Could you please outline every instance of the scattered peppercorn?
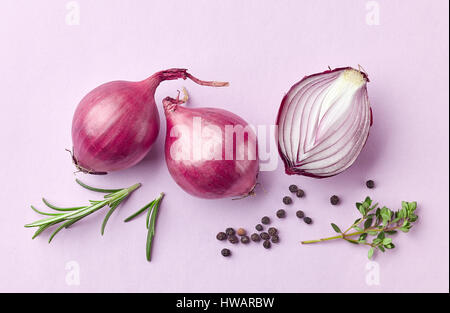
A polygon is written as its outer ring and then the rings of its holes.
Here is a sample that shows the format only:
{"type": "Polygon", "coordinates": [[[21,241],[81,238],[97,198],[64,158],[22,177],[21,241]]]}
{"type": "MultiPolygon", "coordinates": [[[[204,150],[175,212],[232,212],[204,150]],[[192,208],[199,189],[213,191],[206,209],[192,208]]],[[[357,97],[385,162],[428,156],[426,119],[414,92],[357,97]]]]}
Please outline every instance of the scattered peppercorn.
{"type": "Polygon", "coordinates": [[[269,240],[265,240],[263,243],[264,248],[269,249],[271,246],[271,242],[269,240]]]}
{"type": "Polygon", "coordinates": [[[271,236],[277,235],[278,231],[275,227],[270,227],[268,230],[268,234],[271,236]]]}
{"type": "Polygon", "coordinates": [[[234,229],[230,227],[231,228],[227,228],[225,231],[225,232],[228,236],[233,235],[235,234],[235,230],[234,229]]]}
{"type": "Polygon", "coordinates": [[[263,240],[267,240],[271,238],[270,237],[268,233],[266,232],[262,232],[260,235],[263,240]]]}
{"type": "Polygon", "coordinates": [[[273,235],[271,239],[272,243],[278,243],[279,241],[279,236],[277,235],[273,235]]]}
{"type": "Polygon", "coordinates": [[[281,209],[276,212],[276,216],[279,218],[283,218],[287,215],[286,214],[285,210],[281,209]]]}
{"type": "Polygon", "coordinates": [[[367,188],[371,189],[375,187],[375,184],[373,180],[368,180],[366,183],[367,188]]]}
{"type": "Polygon", "coordinates": [[[260,237],[257,233],[253,233],[251,236],[251,240],[255,242],[259,242],[261,238],[260,237]]]}
{"type": "Polygon", "coordinates": [[[292,203],[292,198],[288,196],[283,197],[283,200],[282,200],[284,204],[288,205],[292,203]]]}
{"type": "Polygon", "coordinates": [[[289,186],[289,191],[293,193],[297,192],[298,188],[296,185],[293,184],[289,186]]]}
{"type": "Polygon", "coordinates": [[[222,232],[219,232],[216,236],[217,239],[221,241],[225,240],[226,238],[227,240],[227,236],[226,233],[222,232]]]}
{"type": "Polygon", "coordinates": [[[296,216],[301,219],[302,217],[303,219],[305,215],[303,211],[302,210],[299,210],[296,212],[296,216]]]}
{"type": "Polygon", "coordinates": [[[221,250],[221,252],[222,256],[227,257],[231,255],[231,251],[228,249],[225,248],[221,250]]]}
{"type": "Polygon", "coordinates": [[[261,219],[261,223],[266,225],[269,224],[270,224],[270,218],[266,216],[265,216],[261,219]]]}
{"type": "Polygon", "coordinates": [[[242,236],[246,235],[246,230],[242,228],[240,228],[237,230],[237,234],[240,236],[242,236]]]}
{"type": "Polygon", "coordinates": [[[306,224],[311,224],[312,223],[312,219],[310,217],[306,217],[305,216],[304,221],[306,224]]]}
{"type": "Polygon", "coordinates": [[[305,194],[303,190],[302,189],[298,189],[296,193],[297,197],[301,198],[304,197],[305,194]]]}
{"type": "Polygon", "coordinates": [[[263,226],[261,224],[257,224],[255,227],[256,230],[258,231],[262,231],[263,230],[263,226]]]}
{"type": "Polygon", "coordinates": [[[233,244],[237,244],[239,241],[239,240],[236,235],[230,235],[228,238],[229,242],[233,244]]]}
{"type": "Polygon", "coordinates": [[[335,195],[333,195],[330,199],[331,204],[333,205],[337,205],[340,201],[339,197],[335,195]]]}
{"type": "Polygon", "coordinates": [[[244,244],[248,244],[250,242],[250,238],[247,236],[245,235],[241,237],[241,242],[244,244]]]}

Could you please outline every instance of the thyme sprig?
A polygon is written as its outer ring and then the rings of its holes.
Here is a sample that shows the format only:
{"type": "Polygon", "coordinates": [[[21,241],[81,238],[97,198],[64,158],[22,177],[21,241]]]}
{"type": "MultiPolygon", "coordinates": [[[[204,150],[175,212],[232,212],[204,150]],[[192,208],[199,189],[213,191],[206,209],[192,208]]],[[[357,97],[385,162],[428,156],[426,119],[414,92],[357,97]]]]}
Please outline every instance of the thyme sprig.
{"type": "Polygon", "coordinates": [[[147,234],[146,249],[146,257],[149,262],[151,261],[151,255],[152,245],[153,239],[155,235],[155,230],[156,220],[158,213],[160,204],[164,196],[164,193],[161,193],[159,197],[155,199],[133,214],[124,220],[124,222],[128,222],[132,220],[143,213],[147,210],[146,225],[148,230],[147,234]]]}
{"type": "Polygon", "coordinates": [[[101,235],[103,235],[107,222],[112,214],[125,198],[126,198],[135,190],[141,186],[140,182],[127,188],[117,189],[101,189],[90,186],[76,179],[76,182],[81,186],[89,190],[102,193],[106,193],[103,200],[89,200],[90,204],[85,206],[66,208],[61,208],[49,203],[44,197],[42,200],[45,205],[51,209],[58,211],[52,213],[40,211],[33,206],[30,207],[39,214],[52,217],[39,220],[29,224],[26,224],[25,227],[38,227],[32,238],[33,239],[50,227],[59,224],[59,225],[52,233],[48,241],[50,243],[56,234],[63,229],[69,227],[83,218],[97,211],[106,206],[109,206],[109,210],[105,216],[101,228],[101,235]]]}
{"type": "Polygon", "coordinates": [[[356,206],[362,217],[357,219],[349,228],[343,231],[335,224],[331,222],[331,226],[335,232],[341,235],[314,240],[302,241],[301,244],[309,244],[338,239],[342,239],[353,244],[360,244],[369,246],[368,258],[371,259],[376,249],[384,252],[388,249],[393,249],[395,246],[392,239],[389,235],[393,235],[400,231],[407,233],[412,228],[413,223],[417,221],[418,217],[415,213],[417,206],[417,202],[410,202],[402,201],[402,208],[396,211],[394,211],[386,207],[379,208],[378,203],[372,204],[372,200],[369,196],[361,203],[356,203],[356,206]],[[375,236],[371,242],[368,241],[368,236],[375,236]],[[357,240],[349,237],[359,236],[357,240]],[[353,232],[349,231],[356,230],[353,232]]]}

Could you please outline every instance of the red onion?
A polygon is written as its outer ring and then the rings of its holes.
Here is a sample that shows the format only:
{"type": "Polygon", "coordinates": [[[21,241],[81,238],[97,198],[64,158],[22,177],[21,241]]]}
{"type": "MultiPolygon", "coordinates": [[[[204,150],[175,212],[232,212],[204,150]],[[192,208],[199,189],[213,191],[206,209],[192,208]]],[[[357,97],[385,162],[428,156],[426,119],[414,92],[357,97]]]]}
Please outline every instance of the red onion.
{"type": "Polygon", "coordinates": [[[365,73],[349,67],[325,71],[321,73],[307,76],[293,86],[283,99],[277,116],[278,134],[278,147],[280,155],[284,162],[286,174],[296,174],[320,178],[333,176],[343,171],[353,164],[366,142],[372,122],[372,114],[368,97],[366,84],[369,80],[365,73]]]}
{"type": "Polygon", "coordinates": [[[167,130],[165,146],[165,154],[167,166],[172,177],[181,188],[190,194],[202,198],[211,199],[229,197],[243,197],[253,194],[259,169],[259,164],[257,148],[257,137],[252,128],[240,117],[228,111],[214,108],[188,108],[178,105],[186,101],[167,97],[163,101],[167,125],[167,130]]]}
{"type": "Polygon", "coordinates": [[[170,69],[156,73],[143,81],[136,82],[122,81],[108,82],[96,88],[87,94],[80,102],[73,117],[72,129],[73,151],[72,157],[77,169],[83,172],[94,174],[106,174],[106,172],[128,168],[136,164],[144,158],[157,138],[159,131],[159,116],[154,98],[155,90],[162,81],[188,78],[201,85],[212,86],[226,86],[228,83],[210,82],[201,81],[189,74],[186,69],[170,69]]]}

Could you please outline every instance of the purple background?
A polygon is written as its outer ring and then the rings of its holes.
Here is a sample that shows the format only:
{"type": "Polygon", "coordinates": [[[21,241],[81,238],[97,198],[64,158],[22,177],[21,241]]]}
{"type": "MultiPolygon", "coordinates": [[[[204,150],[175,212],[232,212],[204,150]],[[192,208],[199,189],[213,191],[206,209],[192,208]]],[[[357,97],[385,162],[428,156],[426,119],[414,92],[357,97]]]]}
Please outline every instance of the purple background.
{"type": "Polygon", "coordinates": [[[0,57],[2,99],[0,120],[2,149],[0,160],[2,165],[0,235],[0,291],[59,291],[248,292],[355,291],[376,292],[449,291],[449,237],[448,218],[449,182],[448,1],[378,1],[380,25],[367,25],[366,1],[142,1],[80,0],[80,25],[67,26],[65,1],[35,1],[3,0],[1,4],[0,33],[1,42],[0,57]],[[104,82],[117,79],[140,80],[159,70],[174,67],[185,67],[200,78],[231,81],[230,87],[221,89],[208,88],[181,81],[166,82],[157,90],[156,102],[186,85],[191,95],[191,107],[212,106],[231,110],[255,125],[273,124],[282,95],[304,75],[322,71],[328,67],[363,65],[371,80],[368,87],[374,114],[374,123],[367,145],[354,165],[340,176],[322,180],[286,175],[280,160],[276,171],[262,173],[259,178],[267,193],[259,189],[257,196],[240,201],[196,199],[183,192],[170,177],[163,158],[164,116],[159,138],[146,159],[134,168],[102,177],[76,175],[89,183],[104,187],[124,187],[140,181],[144,185],[111,217],[104,238],[98,233],[105,210],[90,217],[69,230],[61,232],[49,246],[46,233],[32,241],[32,230],[23,228],[24,224],[40,218],[28,206],[33,203],[42,209],[41,196],[61,205],[77,205],[99,195],[76,186],[69,154],[63,150],[71,146],[71,119],[77,103],[91,89],[104,82]],[[396,249],[375,257],[379,271],[379,285],[366,284],[367,248],[340,242],[301,246],[300,241],[334,234],[328,223],[334,222],[344,227],[359,215],[353,205],[367,195],[392,208],[398,208],[401,200],[418,200],[420,220],[408,235],[398,234],[395,239],[396,249]],[[262,215],[274,216],[290,183],[295,183],[304,188],[308,196],[288,208],[288,218],[274,223],[280,230],[282,242],[268,252],[256,244],[232,246],[233,258],[220,257],[220,248],[231,245],[215,241],[216,232],[230,226],[252,229],[262,215]],[[127,225],[122,220],[162,191],[167,192],[158,220],[152,264],[145,261],[145,223],[143,218],[127,225]],[[65,265],[75,260],[80,266],[80,286],[67,285],[65,265]],[[295,218],[294,212],[299,207],[315,220],[310,227],[295,218]],[[335,207],[330,205],[327,198],[334,193],[342,197],[342,205],[335,207]],[[369,191],[363,184],[369,178],[376,180],[377,188],[369,191]]]}

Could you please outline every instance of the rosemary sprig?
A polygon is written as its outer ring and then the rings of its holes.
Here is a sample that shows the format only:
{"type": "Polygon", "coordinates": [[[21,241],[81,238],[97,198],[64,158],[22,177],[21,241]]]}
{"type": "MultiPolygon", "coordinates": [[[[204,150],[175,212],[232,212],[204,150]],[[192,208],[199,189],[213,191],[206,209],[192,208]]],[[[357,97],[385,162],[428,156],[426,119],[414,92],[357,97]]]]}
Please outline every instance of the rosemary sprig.
{"type": "Polygon", "coordinates": [[[153,239],[155,235],[155,230],[156,220],[160,204],[164,196],[164,193],[161,193],[159,197],[155,199],[133,214],[124,220],[124,222],[128,222],[132,220],[143,213],[147,210],[146,225],[148,230],[147,234],[146,249],[146,257],[149,262],[151,261],[151,255],[152,245],[153,239]]]}
{"type": "Polygon", "coordinates": [[[77,207],[65,208],[61,208],[51,204],[46,199],[42,199],[43,202],[47,207],[61,213],[53,213],[43,212],[32,206],[30,207],[39,214],[52,217],[39,220],[29,224],[26,224],[25,227],[39,227],[31,239],[35,238],[45,230],[50,227],[59,224],[59,226],[54,230],[49,239],[49,244],[57,233],[64,228],[67,228],[83,218],[97,211],[106,206],[109,206],[109,210],[104,219],[101,228],[101,235],[103,235],[107,223],[111,215],[123,200],[129,196],[134,190],[138,189],[141,185],[140,183],[135,184],[127,188],[117,189],[101,189],[90,186],[76,179],[76,182],[81,186],[89,190],[98,192],[105,193],[104,200],[89,200],[90,205],[77,207]]]}
{"type": "Polygon", "coordinates": [[[407,233],[412,228],[413,223],[417,221],[418,217],[415,213],[417,206],[417,202],[410,202],[402,201],[402,208],[396,211],[393,211],[386,207],[379,208],[377,203],[373,205],[370,197],[367,197],[362,203],[356,203],[356,206],[362,217],[357,219],[350,227],[343,232],[336,224],[331,223],[332,229],[341,235],[315,240],[302,241],[301,244],[309,244],[338,239],[342,239],[354,244],[360,244],[369,246],[368,258],[371,259],[376,249],[384,252],[388,249],[393,249],[395,246],[392,240],[388,235],[396,234],[398,230],[407,233]],[[376,236],[370,243],[367,239],[367,236],[376,236]],[[349,237],[359,236],[357,240],[349,237]],[[353,229],[357,231],[350,232],[353,229]]]}

